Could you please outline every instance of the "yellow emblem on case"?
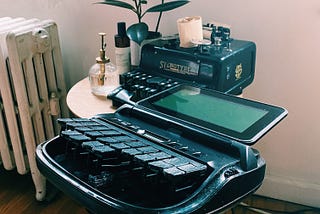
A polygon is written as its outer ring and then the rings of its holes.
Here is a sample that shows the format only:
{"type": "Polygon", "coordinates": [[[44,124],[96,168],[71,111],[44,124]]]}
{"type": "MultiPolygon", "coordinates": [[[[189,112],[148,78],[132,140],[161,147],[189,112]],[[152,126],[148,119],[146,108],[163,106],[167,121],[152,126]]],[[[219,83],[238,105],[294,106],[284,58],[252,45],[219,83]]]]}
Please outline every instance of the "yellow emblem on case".
{"type": "Polygon", "coordinates": [[[236,66],[235,73],[236,80],[240,79],[242,74],[242,65],[240,62],[240,64],[236,66]]]}

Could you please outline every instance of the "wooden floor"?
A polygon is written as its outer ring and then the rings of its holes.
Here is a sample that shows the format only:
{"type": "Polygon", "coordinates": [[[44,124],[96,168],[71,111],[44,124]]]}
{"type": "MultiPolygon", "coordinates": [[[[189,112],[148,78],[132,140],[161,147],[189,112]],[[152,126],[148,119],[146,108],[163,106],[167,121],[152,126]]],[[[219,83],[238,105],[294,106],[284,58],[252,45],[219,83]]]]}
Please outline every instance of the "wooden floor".
{"type": "Polygon", "coordinates": [[[31,176],[30,174],[24,175],[19,175],[15,170],[11,171],[5,171],[0,165],[0,214],[53,214],[68,213],[87,214],[87,211],[80,205],[71,199],[60,192],[56,194],[54,198],[50,202],[44,201],[45,202],[40,202],[35,199],[35,191],[31,176]]]}
{"type": "Polygon", "coordinates": [[[245,199],[242,203],[233,209],[233,212],[231,211],[226,212],[225,214],[283,214],[287,213],[294,214],[320,214],[320,209],[318,209],[288,202],[264,197],[255,195],[254,195],[245,199]]]}
{"type": "MultiPolygon", "coordinates": [[[[59,192],[48,202],[38,202],[35,198],[35,189],[30,175],[19,175],[15,170],[6,172],[0,164],[0,214],[58,214],[62,213],[83,214],[87,214],[86,209],[69,197],[60,192],[59,192]]],[[[230,209],[226,214],[270,214],[284,213],[307,214],[320,214],[320,210],[312,209],[312,208],[290,203],[258,196],[251,196],[244,200],[244,203],[250,205],[251,207],[246,207],[243,203],[233,209],[233,213],[230,209]],[[254,210],[254,208],[259,208],[259,210],[254,210]]]]}

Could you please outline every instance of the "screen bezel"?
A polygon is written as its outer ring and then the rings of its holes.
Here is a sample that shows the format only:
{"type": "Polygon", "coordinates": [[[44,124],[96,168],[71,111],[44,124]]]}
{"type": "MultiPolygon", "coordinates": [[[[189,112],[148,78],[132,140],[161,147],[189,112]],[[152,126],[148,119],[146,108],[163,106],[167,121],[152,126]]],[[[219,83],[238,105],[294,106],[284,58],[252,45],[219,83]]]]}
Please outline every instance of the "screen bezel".
{"type": "Polygon", "coordinates": [[[238,97],[232,95],[228,95],[211,89],[200,88],[188,85],[179,85],[174,87],[143,100],[137,103],[139,105],[149,109],[169,116],[189,124],[203,129],[208,130],[249,145],[253,144],[261,137],[266,133],[275,125],[282,119],[287,115],[287,110],[283,108],[271,105],[238,97]],[[184,89],[193,91],[224,100],[237,104],[246,106],[260,110],[266,111],[267,113],[242,132],[237,132],[237,131],[208,122],[183,114],[175,112],[171,110],[158,106],[154,105],[154,103],[179,91],[184,89]]]}

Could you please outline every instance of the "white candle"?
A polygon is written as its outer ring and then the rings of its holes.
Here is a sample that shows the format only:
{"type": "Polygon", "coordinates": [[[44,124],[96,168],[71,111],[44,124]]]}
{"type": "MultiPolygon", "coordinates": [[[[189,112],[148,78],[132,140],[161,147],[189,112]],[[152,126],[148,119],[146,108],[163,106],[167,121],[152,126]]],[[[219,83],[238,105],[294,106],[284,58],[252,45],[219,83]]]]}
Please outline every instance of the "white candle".
{"type": "Polygon", "coordinates": [[[203,40],[202,20],[203,19],[199,16],[192,16],[194,17],[189,17],[181,18],[177,20],[178,29],[180,42],[180,47],[188,48],[194,46],[194,43],[191,41],[198,42],[203,40]]]}

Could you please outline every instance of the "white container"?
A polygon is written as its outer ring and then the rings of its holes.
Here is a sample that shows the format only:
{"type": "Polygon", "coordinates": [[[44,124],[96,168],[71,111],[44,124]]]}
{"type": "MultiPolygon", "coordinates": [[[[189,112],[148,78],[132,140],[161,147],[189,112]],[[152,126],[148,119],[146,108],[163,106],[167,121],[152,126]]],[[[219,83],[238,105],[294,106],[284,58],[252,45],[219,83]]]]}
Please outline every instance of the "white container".
{"type": "Polygon", "coordinates": [[[116,64],[118,74],[122,74],[126,72],[130,71],[131,65],[130,51],[130,47],[121,48],[117,48],[116,46],[115,50],[115,54],[116,64]]]}

